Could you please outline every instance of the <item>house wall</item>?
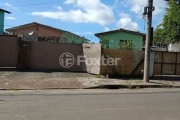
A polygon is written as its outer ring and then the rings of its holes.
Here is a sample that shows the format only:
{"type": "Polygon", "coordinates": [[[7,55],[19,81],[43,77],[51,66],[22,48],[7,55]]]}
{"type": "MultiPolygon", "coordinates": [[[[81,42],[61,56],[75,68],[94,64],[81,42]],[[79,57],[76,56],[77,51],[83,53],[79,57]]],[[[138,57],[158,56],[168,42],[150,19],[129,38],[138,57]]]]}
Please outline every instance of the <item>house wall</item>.
{"type": "Polygon", "coordinates": [[[60,37],[59,41],[61,44],[62,36],[62,32],[54,29],[49,28],[44,26],[38,25],[33,25],[35,26],[31,26],[27,27],[14,30],[14,33],[12,33],[16,35],[22,33],[20,34],[24,34],[28,35],[29,32],[34,31],[33,37],[34,36],[55,36],[60,37]]]}
{"type": "Polygon", "coordinates": [[[101,35],[100,37],[101,39],[103,38],[108,40],[109,42],[109,49],[119,49],[119,40],[132,40],[132,50],[142,50],[143,44],[143,36],[134,34],[132,34],[124,32],[118,32],[113,33],[110,33],[105,35],[101,35]]]}
{"type": "Polygon", "coordinates": [[[85,38],[79,36],[66,32],[65,31],[62,35],[62,42],[65,43],[73,43],[78,44],[87,43],[87,39],[86,41],[85,38]]]}
{"type": "Polygon", "coordinates": [[[168,49],[169,52],[180,52],[180,43],[176,43],[172,44],[169,44],[168,49]]]}
{"type": "Polygon", "coordinates": [[[4,12],[2,11],[0,11],[0,35],[3,34],[4,28],[4,12]]]}

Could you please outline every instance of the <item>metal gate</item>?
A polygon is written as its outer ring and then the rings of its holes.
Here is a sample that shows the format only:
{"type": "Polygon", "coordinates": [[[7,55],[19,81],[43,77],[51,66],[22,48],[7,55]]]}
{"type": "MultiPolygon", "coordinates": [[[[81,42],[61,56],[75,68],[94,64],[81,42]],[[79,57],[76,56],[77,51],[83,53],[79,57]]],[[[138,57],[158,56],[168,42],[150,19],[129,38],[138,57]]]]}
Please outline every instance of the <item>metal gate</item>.
{"type": "Polygon", "coordinates": [[[2,35],[4,36],[0,36],[0,67],[16,67],[17,60],[18,48],[17,36],[6,36],[2,35]]]}
{"type": "Polygon", "coordinates": [[[102,63],[100,62],[101,58],[101,44],[83,44],[83,51],[86,62],[86,68],[87,72],[93,74],[98,74],[99,76],[100,72],[100,69],[101,65],[97,65],[96,63],[94,64],[89,63],[92,62],[93,58],[94,59],[98,60],[99,63],[102,63]]]}
{"type": "Polygon", "coordinates": [[[28,61],[28,67],[29,69],[40,70],[48,70],[67,71],[77,71],[82,72],[84,71],[83,67],[84,68],[83,64],[78,65],[77,62],[78,64],[77,60],[78,56],[83,56],[83,49],[82,45],[72,44],[51,43],[42,42],[30,42],[29,48],[28,61]],[[73,59],[69,61],[72,62],[72,65],[68,66],[64,65],[61,64],[61,60],[64,60],[64,62],[69,59],[73,59]],[[61,57],[62,55],[62,59],[60,59],[61,57]],[[68,56],[71,55],[73,56],[68,56]]]}
{"type": "Polygon", "coordinates": [[[154,61],[154,75],[180,75],[180,53],[176,52],[166,52],[162,51],[164,52],[160,51],[162,52],[155,52],[154,61]]]}

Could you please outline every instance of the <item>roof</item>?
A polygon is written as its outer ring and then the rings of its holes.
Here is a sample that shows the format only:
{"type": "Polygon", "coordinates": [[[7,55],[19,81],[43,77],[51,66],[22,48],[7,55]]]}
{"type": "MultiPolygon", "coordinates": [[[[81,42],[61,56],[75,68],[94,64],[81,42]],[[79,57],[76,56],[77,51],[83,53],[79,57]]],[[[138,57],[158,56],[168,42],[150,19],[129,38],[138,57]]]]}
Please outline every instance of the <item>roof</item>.
{"type": "Polygon", "coordinates": [[[64,31],[62,32],[66,31],[61,29],[56,28],[46,25],[35,22],[31,22],[33,23],[30,23],[18,26],[6,29],[8,31],[12,31],[18,29],[24,28],[36,25],[39,25],[44,26],[50,28],[55,29],[59,31],[64,31]]]}
{"type": "Polygon", "coordinates": [[[0,11],[10,14],[11,12],[5,10],[0,8],[0,11]]]}
{"type": "MultiPolygon", "coordinates": [[[[18,26],[6,29],[6,31],[10,31],[8,32],[14,31],[14,30],[28,27],[36,25],[40,25],[46,27],[57,30],[57,31],[66,32],[72,34],[79,37],[82,37],[75,34],[65,30],[60,29],[50,26],[39,23],[35,22],[31,22],[33,23],[30,23],[18,26]]],[[[89,40],[85,38],[88,42],[89,40]]]]}
{"type": "Polygon", "coordinates": [[[95,36],[99,37],[99,36],[112,33],[121,32],[125,32],[138,35],[143,36],[147,35],[146,34],[138,32],[127,30],[121,28],[121,29],[110,31],[100,33],[96,33],[95,36]]]}

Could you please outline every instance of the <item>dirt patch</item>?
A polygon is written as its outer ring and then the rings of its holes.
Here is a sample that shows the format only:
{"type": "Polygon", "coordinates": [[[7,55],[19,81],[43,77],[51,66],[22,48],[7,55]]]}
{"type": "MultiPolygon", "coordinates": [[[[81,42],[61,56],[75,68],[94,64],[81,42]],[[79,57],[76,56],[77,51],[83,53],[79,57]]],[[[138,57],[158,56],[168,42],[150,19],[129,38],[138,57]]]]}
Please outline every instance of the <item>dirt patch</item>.
{"type": "Polygon", "coordinates": [[[94,76],[86,73],[78,73],[60,72],[47,72],[49,73],[41,72],[18,72],[12,71],[14,72],[5,71],[1,71],[0,74],[0,89],[54,89],[58,88],[65,89],[78,89],[83,88],[83,85],[79,82],[77,78],[80,77],[91,77],[94,76]]]}

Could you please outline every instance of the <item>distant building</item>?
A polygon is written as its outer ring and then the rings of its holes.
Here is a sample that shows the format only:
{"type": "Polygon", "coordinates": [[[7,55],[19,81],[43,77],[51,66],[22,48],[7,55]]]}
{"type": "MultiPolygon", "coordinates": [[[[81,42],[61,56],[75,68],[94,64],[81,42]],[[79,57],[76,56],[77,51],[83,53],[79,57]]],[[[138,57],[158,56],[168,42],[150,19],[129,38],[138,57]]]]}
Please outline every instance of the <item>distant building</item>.
{"type": "Polygon", "coordinates": [[[2,9],[0,7],[0,35],[2,35],[4,31],[4,15],[5,17],[4,13],[6,13],[10,14],[10,12],[2,9]]]}
{"type": "Polygon", "coordinates": [[[101,44],[102,44],[104,48],[112,49],[127,50],[142,50],[143,48],[143,42],[145,38],[145,34],[143,33],[122,29],[118,29],[120,30],[117,30],[105,32],[95,34],[99,39],[100,37],[101,44]]]}
{"type": "Polygon", "coordinates": [[[5,30],[7,31],[12,35],[18,35],[22,36],[27,40],[32,41],[30,40],[39,41],[43,41],[55,43],[72,43],[77,44],[88,43],[89,41],[89,40],[83,37],[77,35],[68,31],[67,31],[60,29],[56,28],[46,25],[35,22],[31,22],[33,23],[26,24],[11,28],[5,30]]]}
{"type": "Polygon", "coordinates": [[[171,52],[180,52],[180,43],[178,42],[176,43],[170,43],[168,46],[168,51],[171,52]]]}

